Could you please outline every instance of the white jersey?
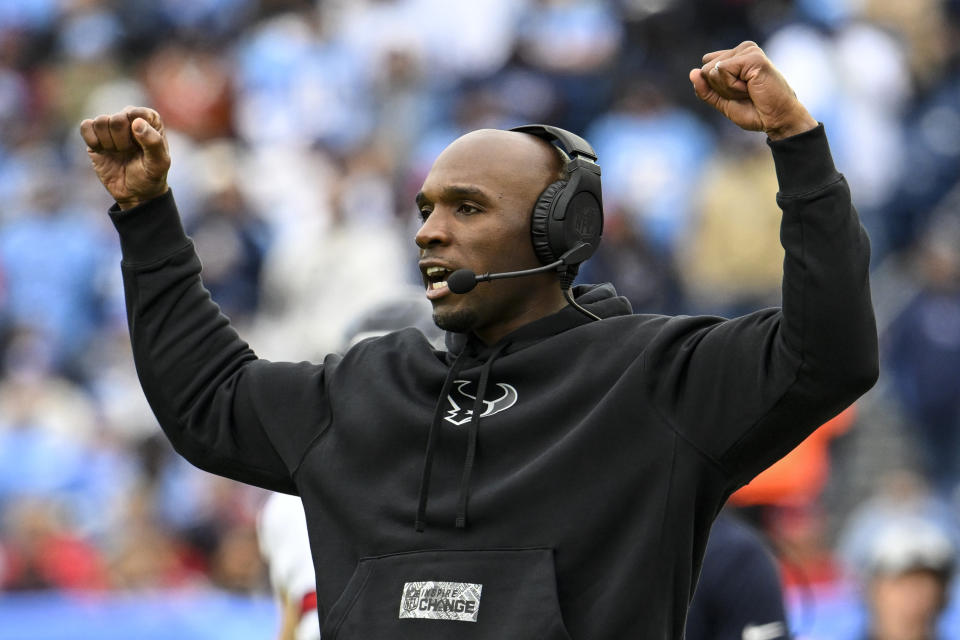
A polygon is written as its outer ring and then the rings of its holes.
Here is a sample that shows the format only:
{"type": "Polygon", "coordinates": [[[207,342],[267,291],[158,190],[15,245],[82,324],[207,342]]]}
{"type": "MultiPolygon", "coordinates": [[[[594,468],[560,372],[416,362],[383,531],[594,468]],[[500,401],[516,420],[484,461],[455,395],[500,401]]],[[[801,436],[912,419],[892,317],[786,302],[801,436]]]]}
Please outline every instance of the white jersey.
{"type": "Polygon", "coordinates": [[[278,599],[302,603],[301,616],[297,624],[295,636],[296,640],[319,640],[320,632],[316,600],[316,583],[304,512],[300,498],[275,492],[266,501],[258,519],[258,533],[261,552],[268,564],[272,588],[278,599]]]}

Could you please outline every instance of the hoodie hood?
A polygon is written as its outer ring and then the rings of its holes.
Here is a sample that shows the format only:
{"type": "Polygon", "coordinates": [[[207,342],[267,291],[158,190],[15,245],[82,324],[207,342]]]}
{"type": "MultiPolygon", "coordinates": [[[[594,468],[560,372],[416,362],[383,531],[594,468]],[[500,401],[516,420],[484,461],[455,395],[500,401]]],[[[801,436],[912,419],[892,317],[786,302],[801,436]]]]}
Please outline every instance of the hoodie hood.
{"type": "MultiPolygon", "coordinates": [[[[512,351],[519,346],[545,338],[591,321],[570,305],[559,311],[527,324],[503,338],[502,342],[510,342],[512,351]]],[[[605,318],[632,314],[633,310],[627,298],[619,296],[611,283],[573,285],[572,290],[573,296],[577,303],[601,318],[605,318]]],[[[497,344],[485,347],[474,338],[472,333],[460,333],[446,332],[445,342],[449,355],[449,362],[462,353],[468,343],[472,343],[481,358],[497,344]]]]}

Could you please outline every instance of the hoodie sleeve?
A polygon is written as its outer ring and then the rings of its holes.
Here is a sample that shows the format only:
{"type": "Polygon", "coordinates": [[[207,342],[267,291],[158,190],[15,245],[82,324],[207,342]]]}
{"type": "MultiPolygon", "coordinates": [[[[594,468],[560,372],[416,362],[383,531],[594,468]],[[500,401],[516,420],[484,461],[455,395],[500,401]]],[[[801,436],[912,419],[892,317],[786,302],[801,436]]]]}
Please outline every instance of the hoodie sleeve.
{"type": "Polygon", "coordinates": [[[175,449],[194,465],[209,472],[277,491],[296,493],[292,476],[306,449],[328,420],[329,409],[325,400],[325,369],[324,365],[273,363],[260,359],[236,333],[200,282],[201,265],[192,243],[184,232],[171,192],[125,212],[114,206],[109,213],[120,235],[124,288],[134,359],[142,387],[154,413],[175,449]]]}
{"type": "Polygon", "coordinates": [[[770,141],[780,189],[776,199],[783,213],[780,236],[785,252],[781,309],[764,310],[733,320],[679,317],[667,321],[644,353],[654,400],[663,417],[690,443],[720,466],[736,486],[742,484],[791,450],[820,425],[845,408],[874,384],[878,374],[877,336],[869,289],[869,242],[851,201],[847,183],[834,167],[822,125],[813,130],[776,142],[770,141]]]}

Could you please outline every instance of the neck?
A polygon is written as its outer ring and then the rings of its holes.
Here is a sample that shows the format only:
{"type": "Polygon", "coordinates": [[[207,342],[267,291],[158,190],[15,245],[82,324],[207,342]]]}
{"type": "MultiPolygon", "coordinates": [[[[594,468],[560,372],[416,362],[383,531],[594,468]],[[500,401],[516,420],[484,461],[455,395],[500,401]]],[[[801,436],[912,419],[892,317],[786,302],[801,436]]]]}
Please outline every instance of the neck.
{"type": "Polygon", "coordinates": [[[474,330],[474,335],[487,346],[495,344],[514,331],[530,323],[558,312],[569,304],[558,286],[547,299],[537,304],[525,305],[524,310],[509,319],[502,322],[474,330]]]}

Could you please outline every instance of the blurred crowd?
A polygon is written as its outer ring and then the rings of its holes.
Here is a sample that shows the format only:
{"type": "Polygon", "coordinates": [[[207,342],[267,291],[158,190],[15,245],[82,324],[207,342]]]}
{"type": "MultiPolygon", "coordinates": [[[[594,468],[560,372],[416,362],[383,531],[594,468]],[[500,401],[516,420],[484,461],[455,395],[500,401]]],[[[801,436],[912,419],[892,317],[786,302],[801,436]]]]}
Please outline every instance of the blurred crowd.
{"type": "Polygon", "coordinates": [[[787,485],[740,501],[773,539],[800,582],[841,580],[843,560],[855,562],[872,519],[924,512],[954,534],[960,509],[960,37],[959,0],[372,0],[0,0],[0,589],[134,589],[210,585],[246,593],[267,589],[253,530],[263,492],[209,476],[182,462],[162,439],[138,386],[128,346],[117,242],[105,212],[111,201],[92,173],[77,128],[81,119],[136,104],[157,108],[166,123],[174,162],[169,177],[188,230],[199,248],[207,287],[261,357],[312,360],[341,347],[353,320],[376,302],[415,285],[413,196],[439,150],[466,130],[546,121],[584,134],[600,154],[606,213],[604,241],[597,255],[581,269],[580,282],[612,281],[640,312],[733,314],[778,302],[781,268],[775,174],[762,135],[743,133],[698,102],[686,76],[704,53],[751,39],[760,43],[828,133],[835,157],[873,241],[873,284],[883,349],[881,383],[789,473],[787,485]]]}

